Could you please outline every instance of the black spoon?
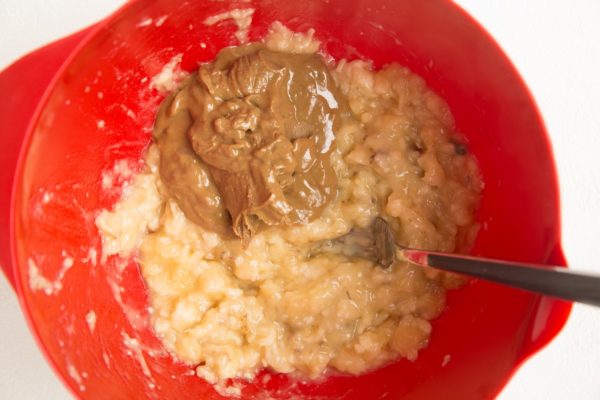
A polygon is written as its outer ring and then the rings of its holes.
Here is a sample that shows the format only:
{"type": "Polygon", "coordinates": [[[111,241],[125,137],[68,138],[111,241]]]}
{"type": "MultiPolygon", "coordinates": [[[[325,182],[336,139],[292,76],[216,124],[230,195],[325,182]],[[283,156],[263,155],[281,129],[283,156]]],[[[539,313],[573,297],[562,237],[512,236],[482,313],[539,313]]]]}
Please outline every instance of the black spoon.
{"type": "Polygon", "coordinates": [[[600,276],[572,272],[560,267],[513,262],[422,250],[410,249],[398,244],[388,224],[383,218],[377,217],[368,230],[355,230],[339,238],[319,244],[315,251],[341,252],[347,255],[375,259],[382,267],[388,267],[396,260],[404,260],[415,264],[467,275],[525,290],[561,299],[578,302],[600,307],[600,276]],[[344,246],[337,246],[333,244],[341,244],[344,246]]]}

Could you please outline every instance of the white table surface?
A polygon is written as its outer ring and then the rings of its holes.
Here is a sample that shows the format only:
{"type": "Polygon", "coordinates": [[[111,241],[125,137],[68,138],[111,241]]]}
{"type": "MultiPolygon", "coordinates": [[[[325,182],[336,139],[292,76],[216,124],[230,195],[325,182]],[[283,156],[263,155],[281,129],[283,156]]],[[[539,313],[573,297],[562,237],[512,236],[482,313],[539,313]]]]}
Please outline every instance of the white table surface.
{"type": "MultiPolygon", "coordinates": [[[[539,105],[551,137],[558,167],[561,190],[564,250],[569,263],[576,269],[600,272],[600,253],[598,243],[600,236],[600,22],[600,0],[575,0],[571,2],[554,0],[456,0],[488,29],[508,54],[524,77],[539,105]]],[[[565,329],[551,345],[526,363],[500,395],[500,400],[531,399],[600,399],[600,309],[576,305],[565,329]]],[[[124,0],[0,0],[0,70],[27,52],[92,23],[119,7],[124,0]]],[[[26,326],[15,297],[3,276],[0,281],[0,399],[66,399],[71,398],[42,358],[26,326]]]]}

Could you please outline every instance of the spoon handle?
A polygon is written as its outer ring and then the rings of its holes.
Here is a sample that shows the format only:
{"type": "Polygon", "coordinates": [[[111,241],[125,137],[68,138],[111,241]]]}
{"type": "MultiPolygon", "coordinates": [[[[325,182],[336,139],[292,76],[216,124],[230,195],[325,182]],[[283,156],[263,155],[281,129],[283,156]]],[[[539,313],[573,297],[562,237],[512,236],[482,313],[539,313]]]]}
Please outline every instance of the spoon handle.
{"type": "Polygon", "coordinates": [[[400,256],[409,261],[416,264],[463,274],[542,294],[561,299],[578,302],[600,307],[600,276],[571,272],[565,268],[503,261],[467,256],[408,249],[399,249],[400,256]]]}

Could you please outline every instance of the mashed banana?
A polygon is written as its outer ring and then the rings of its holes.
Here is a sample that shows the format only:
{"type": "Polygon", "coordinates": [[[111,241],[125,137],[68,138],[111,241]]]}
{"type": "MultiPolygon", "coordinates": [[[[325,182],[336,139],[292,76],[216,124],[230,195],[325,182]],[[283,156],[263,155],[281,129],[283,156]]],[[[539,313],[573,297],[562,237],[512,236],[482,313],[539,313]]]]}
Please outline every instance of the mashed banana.
{"type": "MultiPolygon", "coordinates": [[[[315,378],[331,367],[344,373],[359,374],[402,356],[413,361],[427,344],[431,333],[431,322],[445,307],[445,289],[457,286],[455,277],[398,262],[386,270],[365,259],[350,259],[340,254],[310,254],[314,242],[336,238],[356,227],[368,227],[376,216],[385,215],[403,245],[442,251],[467,251],[478,231],[474,216],[482,187],[476,162],[465,150],[446,104],[426,86],[423,80],[395,63],[375,72],[367,61],[342,61],[330,71],[352,115],[334,129],[335,145],[328,157],[337,182],[337,192],[317,218],[302,224],[266,226],[243,245],[239,239],[227,239],[189,220],[160,179],[160,150],[153,144],[146,155],[146,169],[134,179],[112,211],[103,211],[96,220],[103,239],[103,255],[131,256],[137,250],[139,264],[150,293],[153,324],[158,336],[176,357],[196,367],[197,375],[215,384],[233,377],[253,378],[261,368],[315,378]]],[[[318,43],[308,35],[293,34],[279,25],[265,42],[271,50],[304,52],[318,48],[318,43]]]]}

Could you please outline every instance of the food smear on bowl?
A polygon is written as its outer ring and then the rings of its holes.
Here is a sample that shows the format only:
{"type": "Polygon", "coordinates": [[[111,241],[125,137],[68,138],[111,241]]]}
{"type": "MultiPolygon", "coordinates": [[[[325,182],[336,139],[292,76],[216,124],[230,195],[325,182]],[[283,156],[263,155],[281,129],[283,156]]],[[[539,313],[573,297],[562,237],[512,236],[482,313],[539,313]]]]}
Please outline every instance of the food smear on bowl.
{"type": "MultiPolygon", "coordinates": [[[[368,61],[340,61],[335,65],[321,54],[313,32],[295,33],[276,22],[263,42],[223,49],[213,62],[201,65],[160,106],[152,142],[145,156],[145,167],[131,182],[112,210],[104,210],[95,221],[102,237],[103,256],[135,257],[150,293],[152,326],[164,345],[176,358],[194,366],[197,375],[218,387],[232,378],[253,379],[263,368],[315,380],[327,373],[360,374],[400,358],[415,360],[429,342],[432,320],[444,310],[446,290],[460,286],[461,278],[398,261],[386,270],[372,260],[349,256],[342,252],[312,252],[315,245],[370,226],[375,217],[386,218],[402,246],[441,251],[468,251],[479,229],[475,217],[482,187],[478,166],[454,125],[448,106],[417,76],[396,63],[375,71],[368,61]]],[[[232,386],[226,394],[235,395],[239,390],[232,386]]]]}
{"type": "Polygon", "coordinates": [[[252,20],[254,9],[250,8],[245,9],[235,9],[211,16],[204,20],[204,24],[210,26],[218,23],[222,21],[231,20],[237,26],[237,30],[234,35],[240,43],[246,43],[248,40],[248,33],[252,20]]]}

